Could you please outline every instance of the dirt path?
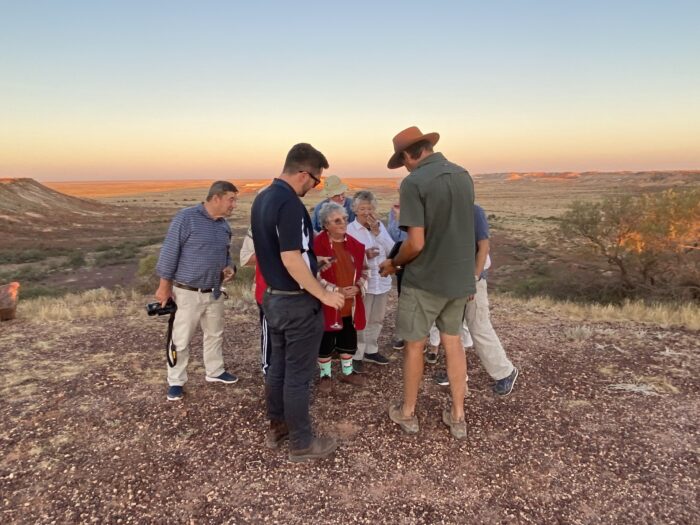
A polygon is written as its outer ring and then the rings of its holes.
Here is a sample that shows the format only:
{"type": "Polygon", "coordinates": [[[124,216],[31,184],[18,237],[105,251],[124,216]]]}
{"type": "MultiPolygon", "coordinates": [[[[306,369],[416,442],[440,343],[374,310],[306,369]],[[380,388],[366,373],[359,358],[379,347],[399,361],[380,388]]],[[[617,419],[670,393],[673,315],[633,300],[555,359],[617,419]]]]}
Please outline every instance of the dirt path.
{"type": "MultiPolygon", "coordinates": [[[[0,325],[0,418],[0,515],[3,523],[363,523],[697,523],[698,509],[698,333],[628,324],[589,324],[583,329],[549,311],[527,311],[516,303],[494,300],[494,324],[521,374],[513,395],[499,400],[490,392],[490,380],[470,353],[469,437],[465,444],[452,440],[439,415],[448,398],[447,390],[431,383],[435,365],[429,366],[419,404],[420,434],[408,437],[387,419],[386,404],[401,394],[401,353],[386,350],[393,363],[369,369],[369,385],[364,391],[336,383],[333,394],[313,400],[313,414],[318,428],[343,440],[337,455],[312,466],[288,464],[285,450],[269,451],[262,445],[265,426],[261,379],[257,364],[257,310],[240,302],[228,310],[225,355],[228,367],[242,378],[235,386],[205,384],[201,362],[201,335],[196,338],[184,403],[166,402],[162,345],[163,320],[150,319],[125,303],[116,305],[124,318],[35,324],[23,319],[0,325]]],[[[386,348],[391,331],[385,328],[381,339],[386,348]]]]}

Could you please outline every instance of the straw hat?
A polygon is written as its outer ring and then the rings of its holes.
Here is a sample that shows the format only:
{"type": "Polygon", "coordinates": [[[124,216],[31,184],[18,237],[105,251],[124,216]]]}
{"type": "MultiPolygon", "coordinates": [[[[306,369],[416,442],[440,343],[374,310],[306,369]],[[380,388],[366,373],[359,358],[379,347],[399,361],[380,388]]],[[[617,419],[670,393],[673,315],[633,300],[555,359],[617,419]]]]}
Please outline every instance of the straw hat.
{"type": "Polygon", "coordinates": [[[400,168],[403,164],[399,154],[412,145],[423,140],[429,141],[433,146],[438,142],[440,135],[434,132],[426,134],[423,134],[418,127],[412,126],[402,131],[393,138],[394,153],[388,162],[387,167],[390,169],[400,168]]]}
{"type": "Polygon", "coordinates": [[[325,178],[322,193],[323,197],[329,197],[343,193],[348,190],[348,186],[344,184],[338,176],[332,175],[325,178]]]}

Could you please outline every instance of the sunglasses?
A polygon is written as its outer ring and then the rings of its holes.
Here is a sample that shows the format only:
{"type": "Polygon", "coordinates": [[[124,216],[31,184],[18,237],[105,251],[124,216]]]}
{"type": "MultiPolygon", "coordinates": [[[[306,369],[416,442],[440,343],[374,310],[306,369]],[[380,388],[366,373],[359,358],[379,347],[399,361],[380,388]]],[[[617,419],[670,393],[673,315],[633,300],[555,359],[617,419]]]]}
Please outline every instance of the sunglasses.
{"type": "Polygon", "coordinates": [[[336,225],[341,225],[347,223],[347,219],[343,217],[339,218],[337,218],[329,222],[336,225]]]}
{"type": "Polygon", "coordinates": [[[314,174],[306,170],[300,170],[297,172],[301,173],[305,173],[309,175],[314,181],[314,183],[313,187],[314,187],[318,186],[321,182],[321,179],[316,177],[314,174]]]}

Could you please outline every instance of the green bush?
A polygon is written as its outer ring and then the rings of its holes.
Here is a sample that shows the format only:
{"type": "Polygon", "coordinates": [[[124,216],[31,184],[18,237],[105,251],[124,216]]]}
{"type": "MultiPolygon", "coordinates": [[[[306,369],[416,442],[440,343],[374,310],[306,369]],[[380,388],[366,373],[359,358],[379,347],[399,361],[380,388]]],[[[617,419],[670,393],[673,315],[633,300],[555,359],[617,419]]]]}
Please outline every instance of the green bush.
{"type": "Polygon", "coordinates": [[[155,272],[155,268],[158,260],[158,254],[153,254],[140,258],[138,264],[137,275],[135,288],[142,293],[154,293],[158,286],[159,279],[155,272]]]}
{"type": "Polygon", "coordinates": [[[677,190],[671,189],[663,192],[621,197],[608,198],[599,203],[575,202],[562,218],[561,230],[570,239],[583,242],[617,270],[620,285],[626,296],[642,296],[700,300],[700,190],[677,190]]]}
{"type": "Polygon", "coordinates": [[[67,264],[70,268],[78,268],[82,267],[86,265],[86,260],[84,254],[81,252],[75,252],[70,255],[68,259],[67,264]]]}

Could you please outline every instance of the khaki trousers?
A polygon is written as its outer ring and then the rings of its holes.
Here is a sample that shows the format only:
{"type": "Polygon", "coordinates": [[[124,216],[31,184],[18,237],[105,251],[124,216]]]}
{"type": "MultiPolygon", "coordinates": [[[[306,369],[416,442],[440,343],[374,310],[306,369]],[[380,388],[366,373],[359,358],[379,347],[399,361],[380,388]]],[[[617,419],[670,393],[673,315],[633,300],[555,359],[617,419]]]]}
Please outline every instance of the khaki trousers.
{"type": "Polygon", "coordinates": [[[189,344],[199,324],[203,333],[203,359],[206,375],[212,377],[217,377],[225,371],[222,352],[223,342],[223,327],[224,297],[220,296],[215,300],[212,294],[186,290],[174,287],[173,292],[178,309],[176,313],[173,327],[172,340],[176,346],[177,354],[177,364],[173,367],[167,366],[168,383],[172,386],[183,386],[188,379],[186,368],[189,360],[189,344]]]}
{"type": "Polygon", "coordinates": [[[371,294],[367,293],[363,298],[365,309],[366,321],[366,326],[364,330],[356,332],[358,341],[357,350],[353,357],[356,360],[362,360],[365,354],[373,354],[378,352],[378,338],[382,328],[387,306],[388,292],[381,294],[371,294]]]}
{"type": "Polygon", "coordinates": [[[486,279],[480,279],[476,284],[476,293],[472,301],[468,301],[465,311],[465,321],[474,343],[474,348],[482,364],[490,376],[497,381],[510,375],[514,368],[507,356],[503,347],[491,323],[490,318],[487,284],[486,279]]]}

